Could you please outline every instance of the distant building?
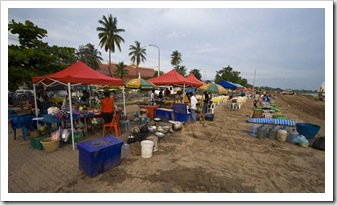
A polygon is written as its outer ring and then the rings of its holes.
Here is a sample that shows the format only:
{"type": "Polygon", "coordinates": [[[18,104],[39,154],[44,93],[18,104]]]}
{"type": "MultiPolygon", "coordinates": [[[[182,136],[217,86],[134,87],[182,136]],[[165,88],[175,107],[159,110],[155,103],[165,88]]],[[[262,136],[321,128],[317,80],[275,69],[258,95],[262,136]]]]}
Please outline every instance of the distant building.
{"type": "MultiPolygon", "coordinates": [[[[138,67],[138,71],[140,74],[141,78],[146,79],[148,79],[154,77],[154,76],[157,71],[156,69],[150,68],[138,67]]],[[[134,65],[127,65],[125,69],[128,70],[128,76],[127,74],[124,78],[124,81],[127,81],[131,79],[139,77],[138,76],[138,74],[136,74],[136,66],[134,65]]],[[[105,75],[110,76],[109,69],[109,65],[107,64],[101,64],[100,67],[99,71],[98,69],[97,71],[105,75]]],[[[116,64],[111,64],[111,71],[113,75],[113,77],[119,77],[114,75],[114,74],[116,68],[116,64]]]]}

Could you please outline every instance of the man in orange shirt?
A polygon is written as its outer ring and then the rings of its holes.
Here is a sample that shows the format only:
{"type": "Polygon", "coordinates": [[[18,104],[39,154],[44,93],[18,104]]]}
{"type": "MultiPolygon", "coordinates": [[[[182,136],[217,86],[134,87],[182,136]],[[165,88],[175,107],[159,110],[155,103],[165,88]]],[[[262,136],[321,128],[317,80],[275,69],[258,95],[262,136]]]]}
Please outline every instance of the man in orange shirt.
{"type": "Polygon", "coordinates": [[[103,99],[101,99],[102,111],[101,109],[103,120],[104,118],[104,123],[108,123],[112,121],[114,110],[114,99],[112,98],[110,98],[110,96],[109,92],[105,92],[104,94],[105,98],[103,99]]]}

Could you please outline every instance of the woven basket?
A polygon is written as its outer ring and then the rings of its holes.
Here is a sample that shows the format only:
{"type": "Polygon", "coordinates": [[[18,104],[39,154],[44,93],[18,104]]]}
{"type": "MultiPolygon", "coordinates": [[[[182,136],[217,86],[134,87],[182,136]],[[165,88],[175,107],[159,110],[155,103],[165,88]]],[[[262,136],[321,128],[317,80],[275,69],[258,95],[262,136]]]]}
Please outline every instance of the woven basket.
{"type": "Polygon", "coordinates": [[[41,145],[42,144],[44,151],[49,153],[52,152],[57,151],[57,150],[59,146],[60,140],[51,140],[51,137],[47,137],[49,138],[46,138],[40,141],[41,145]]]}

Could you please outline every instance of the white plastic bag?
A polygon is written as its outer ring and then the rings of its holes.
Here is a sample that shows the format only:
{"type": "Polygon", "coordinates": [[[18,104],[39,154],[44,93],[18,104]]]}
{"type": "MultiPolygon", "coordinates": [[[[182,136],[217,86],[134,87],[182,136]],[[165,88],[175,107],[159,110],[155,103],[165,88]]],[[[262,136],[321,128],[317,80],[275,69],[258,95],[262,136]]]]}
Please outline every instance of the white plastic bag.
{"type": "Polygon", "coordinates": [[[62,140],[65,142],[67,142],[70,134],[69,129],[64,129],[62,133],[62,140]]]}
{"type": "Polygon", "coordinates": [[[59,129],[51,133],[51,140],[55,141],[60,140],[60,127],[59,129]]]}

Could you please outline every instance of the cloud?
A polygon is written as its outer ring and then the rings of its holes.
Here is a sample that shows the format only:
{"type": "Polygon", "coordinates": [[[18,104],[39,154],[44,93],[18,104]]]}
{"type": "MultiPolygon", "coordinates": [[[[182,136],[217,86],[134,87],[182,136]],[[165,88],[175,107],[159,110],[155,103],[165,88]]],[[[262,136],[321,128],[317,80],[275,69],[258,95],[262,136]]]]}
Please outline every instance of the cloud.
{"type": "MultiPolygon", "coordinates": [[[[251,84],[254,68],[258,69],[258,78],[272,79],[258,82],[265,82],[271,87],[288,75],[295,76],[299,79],[295,86],[310,87],[312,81],[324,81],[325,57],[325,14],[323,8],[313,8],[307,9],[293,8],[178,8],[114,8],[101,9],[49,9],[45,8],[41,9],[15,8],[9,10],[9,17],[21,22],[28,19],[40,27],[48,30],[48,36],[46,40],[50,45],[67,46],[77,48],[81,45],[92,43],[98,48],[99,39],[96,29],[99,25],[98,21],[102,16],[111,14],[118,19],[118,27],[126,30],[122,35],[126,43],[121,44],[122,50],[112,54],[112,61],[117,62],[122,61],[130,63],[129,46],[133,45],[135,41],[139,41],[142,46],[146,46],[147,62],[140,65],[147,67],[158,66],[158,52],[156,48],[148,47],[149,43],[156,45],[160,48],[160,56],[161,70],[166,72],[172,69],[170,62],[171,55],[174,50],[178,50],[182,55],[183,65],[190,69],[199,68],[207,71],[207,79],[213,79],[216,72],[229,65],[235,70],[241,72],[243,78],[248,79],[251,84]]],[[[108,58],[108,53],[100,49],[105,63],[108,58]]]]}
{"type": "Polygon", "coordinates": [[[181,38],[187,36],[183,33],[177,32],[178,31],[174,31],[170,33],[166,36],[169,38],[181,38]]]}

